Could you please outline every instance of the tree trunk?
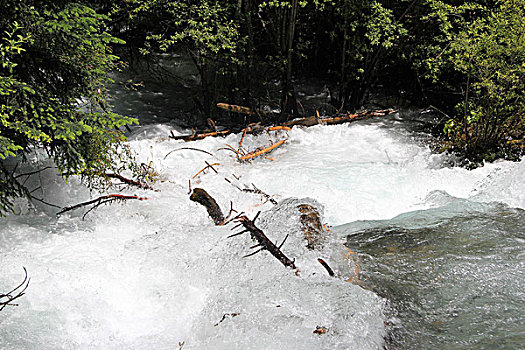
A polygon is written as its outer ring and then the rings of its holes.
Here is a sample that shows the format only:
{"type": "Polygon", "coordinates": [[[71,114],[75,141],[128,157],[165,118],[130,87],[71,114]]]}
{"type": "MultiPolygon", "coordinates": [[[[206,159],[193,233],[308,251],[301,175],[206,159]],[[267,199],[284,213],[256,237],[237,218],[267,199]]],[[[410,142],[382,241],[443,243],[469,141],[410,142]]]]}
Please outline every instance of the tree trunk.
{"type": "Polygon", "coordinates": [[[298,7],[298,0],[292,0],[292,7],[287,11],[287,15],[283,16],[283,43],[282,45],[283,57],[286,57],[286,64],[283,69],[281,110],[284,115],[298,116],[298,112],[294,88],[292,82],[292,77],[293,67],[292,62],[293,58],[293,54],[295,30],[295,25],[298,7]]]}

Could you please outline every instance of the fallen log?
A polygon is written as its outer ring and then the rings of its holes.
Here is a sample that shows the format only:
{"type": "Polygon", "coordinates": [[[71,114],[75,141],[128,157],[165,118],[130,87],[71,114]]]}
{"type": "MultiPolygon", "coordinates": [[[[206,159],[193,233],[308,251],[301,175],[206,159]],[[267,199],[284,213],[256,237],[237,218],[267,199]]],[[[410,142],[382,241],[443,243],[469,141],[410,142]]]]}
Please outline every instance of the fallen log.
{"type": "Polygon", "coordinates": [[[307,127],[320,124],[325,125],[332,125],[341,124],[354,121],[361,120],[369,119],[375,117],[385,116],[397,112],[392,109],[383,109],[385,110],[365,111],[354,114],[347,114],[337,115],[333,117],[322,116],[314,116],[303,118],[296,119],[284,123],[281,125],[290,127],[299,125],[300,126],[305,126],[307,127]]]}
{"type": "MultiPolygon", "coordinates": [[[[287,126],[278,126],[266,127],[258,123],[248,125],[246,128],[239,130],[229,130],[217,131],[207,130],[200,132],[195,132],[190,135],[181,135],[175,136],[172,131],[169,138],[176,140],[193,141],[203,139],[207,137],[217,137],[221,136],[223,137],[228,135],[239,131],[245,134],[259,134],[266,131],[268,132],[273,131],[283,130],[288,131],[292,129],[287,126]]],[[[184,149],[189,149],[187,148],[181,148],[184,149]]]]}
{"type": "Polygon", "coordinates": [[[168,136],[172,139],[177,140],[191,141],[203,139],[207,137],[212,137],[225,136],[233,132],[229,130],[225,130],[223,131],[207,131],[200,133],[194,133],[191,135],[181,135],[177,136],[172,133],[168,136]]]}
{"type": "Polygon", "coordinates": [[[248,107],[241,106],[228,104],[226,103],[217,103],[217,107],[231,112],[247,115],[262,117],[262,116],[266,116],[276,114],[273,112],[259,110],[255,110],[248,107]]]}
{"type": "Polygon", "coordinates": [[[321,250],[326,239],[327,232],[325,231],[321,221],[320,215],[316,208],[309,204],[300,204],[297,208],[299,209],[300,215],[300,221],[302,230],[307,243],[306,247],[310,250],[321,250]]]}
{"type": "MultiPolygon", "coordinates": [[[[306,247],[310,250],[314,250],[326,254],[325,246],[329,245],[331,232],[329,228],[322,224],[320,213],[316,207],[310,204],[303,203],[296,206],[300,214],[299,218],[300,222],[301,230],[306,240],[306,247]]],[[[336,245],[341,248],[340,253],[332,254],[328,258],[339,267],[339,272],[336,274],[332,268],[328,264],[326,260],[322,258],[318,258],[318,262],[324,267],[330,276],[335,277],[343,278],[348,282],[359,283],[359,259],[357,253],[345,246],[336,245]]]]}
{"type": "Polygon", "coordinates": [[[260,247],[260,249],[253,253],[246,255],[245,257],[251,256],[263,250],[267,250],[269,252],[286,267],[289,267],[293,269],[296,269],[295,263],[283,254],[280,249],[286,240],[287,236],[282,242],[278,248],[264,233],[264,232],[255,226],[254,222],[259,214],[259,212],[253,220],[251,220],[244,215],[238,217],[234,220],[238,222],[246,229],[239,233],[249,232],[252,238],[259,243],[251,248],[256,248],[260,247]]]}
{"type": "Polygon", "coordinates": [[[200,188],[194,188],[189,200],[199,203],[205,207],[209,215],[212,219],[216,225],[221,225],[225,220],[224,216],[220,208],[214,198],[209,195],[204,189],[200,188]]]}
{"type": "MultiPolygon", "coordinates": [[[[383,116],[396,112],[392,109],[382,109],[384,110],[367,111],[363,111],[359,113],[351,114],[350,113],[337,115],[332,117],[330,116],[320,116],[317,111],[316,116],[312,116],[296,119],[286,122],[278,127],[289,127],[297,125],[306,126],[311,126],[321,124],[331,125],[344,123],[357,120],[362,120],[374,117],[383,116]]],[[[263,116],[276,115],[279,113],[251,109],[247,107],[222,103],[218,103],[216,107],[232,112],[248,115],[263,116]]]]}
{"type": "MultiPolygon", "coordinates": [[[[198,140],[208,137],[214,137],[223,136],[240,131],[244,134],[255,134],[266,131],[289,130],[294,126],[303,126],[307,127],[317,125],[334,125],[388,115],[397,112],[392,109],[382,109],[384,110],[365,111],[353,114],[349,113],[345,114],[339,114],[335,116],[320,116],[318,112],[313,116],[296,119],[282,123],[282,124],[269,127],[256,123],[251,124],[241,130],[226,130],[220,131],[212,130],[208,130],[200,132],[194,132],[190,135],[182,135],[176,136],[171,132],[170,138],[177,140],[191,141],[198,140]]],[[[264,116],[273,115],[277,113],[258,110],[253,110],[247,107],[227,104],[225,103],[218,103],[217,106],[222,109],[237,113],[249,115],[264,116]]]]}

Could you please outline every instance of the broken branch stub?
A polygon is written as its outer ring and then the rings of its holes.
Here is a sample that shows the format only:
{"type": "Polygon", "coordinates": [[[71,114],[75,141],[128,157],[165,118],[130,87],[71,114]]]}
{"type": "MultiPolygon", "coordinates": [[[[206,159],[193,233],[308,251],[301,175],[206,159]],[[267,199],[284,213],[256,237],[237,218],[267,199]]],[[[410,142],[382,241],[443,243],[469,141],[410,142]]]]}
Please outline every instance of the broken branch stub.
{"type": "Polygon", "coordinates": [[[200,188],[194,188],[189,200],[199,203],[205,207],[209,215],[212,219],[216,225],[220,225],[225,221],[224,216],[220,208],[214,198],[209,195],[204,189],[200,188]]]}

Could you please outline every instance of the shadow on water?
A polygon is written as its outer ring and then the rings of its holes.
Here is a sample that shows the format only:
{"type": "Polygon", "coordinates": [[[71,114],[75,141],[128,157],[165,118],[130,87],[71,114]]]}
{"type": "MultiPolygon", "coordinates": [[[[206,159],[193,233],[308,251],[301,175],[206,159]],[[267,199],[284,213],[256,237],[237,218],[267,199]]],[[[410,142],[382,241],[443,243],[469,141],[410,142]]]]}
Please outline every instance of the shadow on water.
{"type": "Polygon", "coordinates": [[[367,287],[388,300],[389,306],[387,312],[390,331],[387,349],[522,349],[525,343],[525,210],[513,209],[500,204],[486,204],[474,203],[464,200],[457,200],[445,206],[403,214],[391,220],[354,222],[337,228],[339,232],[347,236],[347,245],[360,253],[362,280],[367,287]]]}

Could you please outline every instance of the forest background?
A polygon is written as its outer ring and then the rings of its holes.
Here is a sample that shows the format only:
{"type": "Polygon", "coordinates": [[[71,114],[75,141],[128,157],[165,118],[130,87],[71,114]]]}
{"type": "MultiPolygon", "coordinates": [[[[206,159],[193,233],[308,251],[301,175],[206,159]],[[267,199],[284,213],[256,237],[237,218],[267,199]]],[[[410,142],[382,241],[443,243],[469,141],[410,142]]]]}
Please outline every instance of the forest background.
{"type": "MultiPolygon", "coordinates": [[[[517,159],[522,155],[525,130],[525,0],[486,1],[388,0],[367,1],[351,0],[278,0],[264,1],[242,0],[132,0],[102,1],[0,0],[0,214],[12,211],[12,198],[32,195],[16,173],[16,165],[37,149],[47,153],[63,176],[81,175],[90,186],[103,186],[104,174],[130,171],[136,179],[147,177],[148,171],[137,165],[124,143],[123,127],[138,121],[134,118],[113,113],[107,102],[110,72],[145,61],[154,68],[162,54],[190,56],[198,75],[198,84],[192,87],[189,98],[194,104],[195,124],[204,124],[210,118],[221,124],[242,124],[256,121],[218,110],[216,104],[223,101],[255,109],[272,111],[265,123],[279,123],[305,113],[296,88],[305,79],[313,79],[329,91],[329,106],[323,106],[326,113],[336,114],[368,107],[378,94],[397,97],[397,101],[424,108],[431,107],[443,116],[444,147],[474,162],[499,158],[517,159]]],[[[128,88],[140,88],[139,82],[130,81],[128,88]]]]}

